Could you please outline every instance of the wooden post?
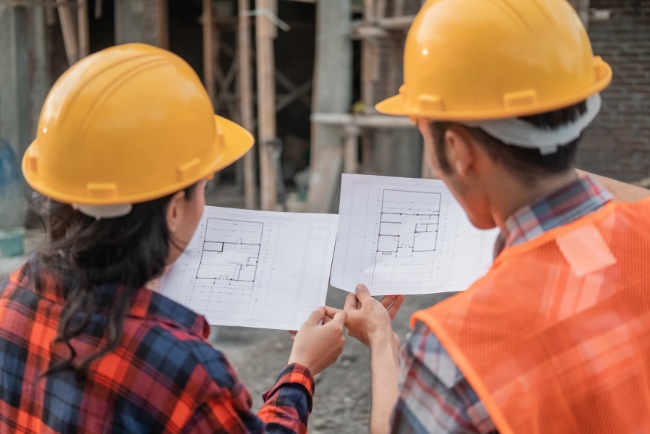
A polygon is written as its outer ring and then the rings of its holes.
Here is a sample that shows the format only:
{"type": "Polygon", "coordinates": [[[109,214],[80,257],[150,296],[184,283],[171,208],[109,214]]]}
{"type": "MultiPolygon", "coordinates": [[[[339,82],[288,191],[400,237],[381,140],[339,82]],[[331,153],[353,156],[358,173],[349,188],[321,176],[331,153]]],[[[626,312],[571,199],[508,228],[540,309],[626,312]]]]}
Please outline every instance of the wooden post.
{"type": "Polygon", "coordinates": [[[57,8],[62,31],[67,60],[70,66],[79,60],[79,54],[76,33],[71,13],[68,5],[63,3],[58,3],[57,8]]]}
{"type": "Polygon", "coordinates": [[[260,157],[261,187],[261,209],[266,210],[274,210],[277,203],[277,172],[273,158],[276,135],[275,88],[275,79],[274,75],[275,67],[273,42],[277,35],[277,30],[275,26],[263,11],[268,11],[275,14],[277,10],[276,0],[256,0],[256,8],[259,12],[256,16],[257,92],[258,122],[259,126],[258,143],[260,157]]]}
{"type": "MultiPolygon", "coordinates": [[[[326,0],[317,2],[316,45],[316,54],[312,106],[312,113],[348,113],[351,103],[352,69],[351,10],[350,0],[326,0]]],[[[341,127],[336,125],[328,125],[312,121],[310,177],[308,197],[308,211],[313,212],[330,212],[335,204],[342,166],[343,154],[341,143],[341,127]]]]}
{"type": "Polygon", "coordinates": [[[360,133],[360,129],[354,125],[347,125],[344,129],[345,138],[344,153],[344,172],[349,173],[355,173],[357,172],[359,156],[358,149],[358,140],[360,133]]]}
{"type": "Polygon", "coordinates": [[[203,34],[203,49],[204,71],[204,82],[209,96],[214,106],[215,102],[215,83],[213,66],[214,68],[214,49],[213,44],[214,40],[213,29],[213,17],[212,0],[203,0],[202,18],[203,34]]]}
{"type": "MultiPolygon", "coordinates": [[[[251,70],[251,51],[249,7],[249,0],[238,0],[238,55],[239,69],[238,82],[240,97],[240,113],[242,126],[251,132],[254,128],[253,117],[252,79],[251,70]]],[[[257,188],[256,184],[257,180],[254,148],[244,156],[243,167],[244,165],[244,181],[245,207],[248,209],[256,209],[256,204],[257,188]]]]}
{"type": "Polygon", "coordinates": [[[77,0],[77,11],[79,51],[79,58],[86,57],[89,53],[89,34],[88,11],[88,0],[77,0]]]}

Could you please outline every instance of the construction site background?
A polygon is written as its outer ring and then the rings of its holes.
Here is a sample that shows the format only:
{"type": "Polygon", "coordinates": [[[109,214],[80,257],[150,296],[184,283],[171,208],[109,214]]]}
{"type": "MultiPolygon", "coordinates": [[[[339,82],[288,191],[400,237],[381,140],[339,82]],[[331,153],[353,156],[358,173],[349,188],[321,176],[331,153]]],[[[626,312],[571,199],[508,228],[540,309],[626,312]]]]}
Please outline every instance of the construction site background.
{"type": "MultiPolygon", "coordinates": [[[[312,1],[266,0],[136,0],[72,1],[0,0],[0,121],[0,135],[8,140],[19,159],[34,136],[40,108],[50,86],[71,63],[70,49],[84,50],[83,41],[72,45],[70,38],[81,33],[83,24],[75,18],[78,5],[85,4],[88,25],[86,50],[90,53],[126,40],[138,40],[169,48],[189,62],[211,90],[217,113],[242,123],[241,63],[233,69],[239,59],[238,12],[244,4],[250,13],[271,7],[290,30],[275,29],[264,42],[273,47],[275,85],[270,86],[274,105],[269,108],[255,98],[264,85],[256,76],[256,46],[260,41],[255,15],[250,15],[250,82],[249,109],[253,107],[251,128],[258,138],[253,164],[239,163],[220,174],[208,191],[207,204],[235,207],[266,208],[263,195],[271,189],[276,198],[271,209],[336,211],[337,180],[342,171],[405,176],[432,176],[423,168],[421,139],[407,120],[386,121],[373,111],[373,103],[397,91],[401,78],[401,50],[410,17],[418,10],[419,0],[312,1]],[[315,135],[313,114],[323,112],[323,99],[330,97],[335,94],[338,112],[331,108],[319,133],[315,135]],[[259,140],[259,114],[272,120],[276,140],[259,140]],[[203,27],[206,7],[211,8],[211,29],[203,27]],[[326,181],[313,192],[315,171],[326,181]],[[350,19],[346,24],[334,20],[343,13],[350,19]],[[252,179],[255,194],[247,199],[252,179]],[[326,56],[342,56],[343,62],[326,56]],[[212,42],[206,51],[206,36],[212,42]],[[260,166],[269,162],[271,171],[260,166]]],[[[650,0],[573,0],[587,22],[594,51],[613,66],[613,84],[603,93],[603,109],[583,138],[578,157],[579,168],[650,188],[650,0]]],[[[370,379],[368,351],[350,338],[341,360],[318,377],[310,433],[366,433],[370,406],[370,379]]],[[[287,359],[292,341],[287,332],[227,327],[212,335],[216,346],[226,353],[254,397],[255,407],[261,405],[261,394],[270,386],[287,359]]],[[[26,256],[0,259],[0,280],[17,267],[42,241],[38,220],[27,215],[26,256]]],[[[396,333],[404,340],[410,314],[450,294],[408,297],[395,322],[396,333]]],[[[341,307],[346,293],[330,287],[327,304],[341,307]]],[[[31,195],[25,185],[25,198],[31,195]]]]}

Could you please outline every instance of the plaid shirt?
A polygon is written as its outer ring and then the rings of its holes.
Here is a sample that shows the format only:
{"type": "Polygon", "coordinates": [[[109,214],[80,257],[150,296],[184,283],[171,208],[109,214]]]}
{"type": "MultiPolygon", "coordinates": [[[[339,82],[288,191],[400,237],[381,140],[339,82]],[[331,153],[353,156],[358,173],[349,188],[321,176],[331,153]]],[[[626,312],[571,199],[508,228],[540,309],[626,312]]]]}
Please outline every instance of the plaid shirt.
{"type": "MultiPolygon", "coordinates": [[[[400,381],[400,394],[392,418],[392,432],[399,433],[488,433],[497,430],[480,399],[434,334],[421,321],[417,323],[402,352],[402,371],[400,381]]],[[[564,225],[598,210],[611,200],[611,194],[590,177],[584,177],[543,198],[521,208],[506,221],[504,229],[495,243],[495,257],[505,248],[521,244],[559,226],[564,225]]]]}
{"type": "MultiPolygon", "coordinates": [[[[29,263],[12,275],[0,291],[0,433],[163,433],[264,432],[305,433],[312,404],[314,381],[307,368],[294,364],[286,367],[271,390],[264,395],[265,403],[256,416],[251,410],[251,397],[222,353],[208,344],[209,327],[204,318],[159,294],[146,289],[138,290],[124,323],[123,337],[118,347],[107,355],[92,362],[86,379],[77,379],[71,370],[62,370],[43,376],[54,361],[68,357],[69,352],[64,343],[53,343],[63,305],[62,282],[50,273],[39,273],[40,286],[29,279],[29,263]]],[[[114,284],[98,287],[99,306],[81,335],[71,342],[80,358],[105,345],[104,333],[107,322],[104,308],[114,299],[117,288],[114,284]]]]}

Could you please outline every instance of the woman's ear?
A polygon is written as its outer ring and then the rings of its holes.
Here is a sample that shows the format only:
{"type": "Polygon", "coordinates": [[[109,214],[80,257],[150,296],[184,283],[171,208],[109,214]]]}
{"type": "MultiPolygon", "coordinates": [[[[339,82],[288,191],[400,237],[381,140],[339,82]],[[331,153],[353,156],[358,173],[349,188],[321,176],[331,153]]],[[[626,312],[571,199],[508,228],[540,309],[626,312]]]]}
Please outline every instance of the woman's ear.
{"type": "Polygon", "coordinates": [[[166,219],[168,228],[171,235],[176,234],[180,226],[183,216],[184,209],[182,205],[185,199],[185,195],[184,191],[179,191],[173,195],[168,205],[166,213],[166,219]]]}
{"type": "Polygon", "coordinates": [[[464,129],[457,127],[450,127],[445,133],[445,147],[447,158],[451,167],[452,167],[458,176],[465,177],[473,167],[475,162],[475,144],[469,134],[464,129]]]}

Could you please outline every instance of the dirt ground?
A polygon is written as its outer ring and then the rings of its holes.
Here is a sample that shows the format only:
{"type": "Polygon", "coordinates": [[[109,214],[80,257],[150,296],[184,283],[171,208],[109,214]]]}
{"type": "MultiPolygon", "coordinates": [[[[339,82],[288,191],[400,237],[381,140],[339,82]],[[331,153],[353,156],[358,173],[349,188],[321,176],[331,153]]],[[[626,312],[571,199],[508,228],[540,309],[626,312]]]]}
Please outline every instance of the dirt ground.
{"type": "MultiPolygon", "coordinates": [[[[370,385],[369,350],[353,338],[348,337],[343,354],[335,364],[330,367],[317,378],[313,409],[309,422],[309,432],[315,434],[355,434],[367,432],[371,404],[370,385]]],[[[291,348],[292,341],[288,332],[231,327],[220,327],[216,333],[215,346],[224,352],[237,371],[241,381],[248,389],[252,396],[255,411],[262,405],[262,394],[271,387],[280,370],[286,365],[291,348]]],[[[394,329],[403,343],[409,331],[409,319],[411,314],[419,309],[428,307],[452,294],[435,294],[423,296],[407,296],[403,305],[394,321],[394,329]]],[[[327,305],[341,307],[346,296],[345,292],[331,287],[328,292],[327,305]]]]}

